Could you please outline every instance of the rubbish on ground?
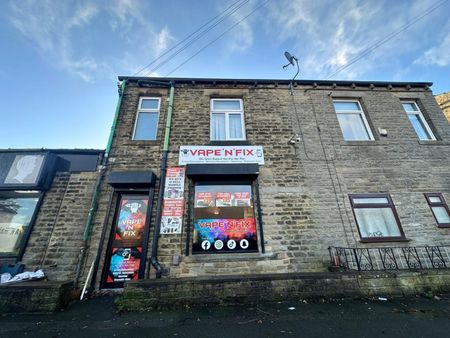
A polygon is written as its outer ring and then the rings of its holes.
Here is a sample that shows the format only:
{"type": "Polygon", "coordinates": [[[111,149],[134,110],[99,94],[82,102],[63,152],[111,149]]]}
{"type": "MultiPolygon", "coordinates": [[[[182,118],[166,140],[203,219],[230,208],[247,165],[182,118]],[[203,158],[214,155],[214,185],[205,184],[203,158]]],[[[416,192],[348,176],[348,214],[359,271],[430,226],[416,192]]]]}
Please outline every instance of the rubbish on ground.
{"type": "Polygon", "coordinates": [[[36,272],[32,272],[28,271],[21,273],[18,274],[11,278],[11,274],[7,273],[2,274],[0,280],[2,284],[5,283],[15,282],[32,280],[36,280],[43,279],[45,276],[43,271],[41,270],[37,270],[36,272]]]}
{"type": "Polygon", "coordinates": [[[297,308],[293,307],[289,307],[288,310],[295,310],[297,308]]]}
{"type": "Polygon", "coordinates": [[[378,297],[378,300],[383,301],[387,301],[388,299],[384,297],[378,297]]]}

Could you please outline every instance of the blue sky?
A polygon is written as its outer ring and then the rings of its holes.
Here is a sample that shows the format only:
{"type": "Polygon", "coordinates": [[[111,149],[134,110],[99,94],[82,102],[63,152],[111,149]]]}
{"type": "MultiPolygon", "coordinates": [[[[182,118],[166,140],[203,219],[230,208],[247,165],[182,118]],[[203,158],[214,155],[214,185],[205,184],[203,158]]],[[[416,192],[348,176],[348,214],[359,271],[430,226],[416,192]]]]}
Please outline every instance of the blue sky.
{"type": "MultiPolygon", "coordinates": [[[[282,67],[286,62],[282,53],[287,50],[299,57],[301,68],[300,79],[324,79],[359,55],[366,49],[424,13],[440,0],[391,1],[325,0],[318,1],[296,0],[189,0],[81,0],[77,1],[59,0],[2,0],[0,4],[0,19],[1,61],[0,66],[1,98],[0,148],[103,148],[106,144],[117,99],[117,75],[132,75],[232,4],[238,9],[201,38],[157,69],[148,68],[138,75],[190,77],[257,78],[290,78],[293,69],[283,71],[282,67]],[[265,4],[233,29],[181,67],[171,72],[203,47],[263,3],[265,4]]],[[[352,65],[337,74],[334,79],[398,81],[432,81],[434,93],[450,92],[450,0],[439,8],[352,65]]]]}

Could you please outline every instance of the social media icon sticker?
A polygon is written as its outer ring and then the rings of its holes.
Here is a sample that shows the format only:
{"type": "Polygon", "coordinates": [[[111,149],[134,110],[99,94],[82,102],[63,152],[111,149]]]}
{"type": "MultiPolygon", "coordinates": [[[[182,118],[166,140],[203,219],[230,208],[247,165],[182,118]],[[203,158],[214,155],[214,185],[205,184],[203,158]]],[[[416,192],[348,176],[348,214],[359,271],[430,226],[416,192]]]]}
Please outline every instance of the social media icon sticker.
{"type": "Polygon", "coordinates": [[[211,246],[211,244],[208,240],[204,240],[201,244],[201,246],[203,249],[204,250],[209,250],[211,246]]]}
{"type": "Polygon", "coordinates": [[[214,246],[217,250],[221,250],[222,249],[224,245],[223,241],[219,240],[216,240],[214,244],[214,246]]]}
{"type": "Polygon", "coordinates": [[[235,249],[236,247],[236,241],[234,240],[228,240],[227,245],[227,247],[231,250],[235,249]]]}
{"type": "Polygon", "coordinates": [[[249,247],[249,243],[248,240],[244,239],[243,238],[240,242],[240,247],[243,249],[247,249],[249,247]]]}

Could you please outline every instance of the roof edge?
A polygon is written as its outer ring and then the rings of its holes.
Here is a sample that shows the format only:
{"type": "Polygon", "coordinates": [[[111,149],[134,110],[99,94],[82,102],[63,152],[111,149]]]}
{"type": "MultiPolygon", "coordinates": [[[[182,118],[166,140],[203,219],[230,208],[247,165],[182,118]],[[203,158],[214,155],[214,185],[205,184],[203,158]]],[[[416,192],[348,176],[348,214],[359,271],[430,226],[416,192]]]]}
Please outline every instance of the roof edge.
{"type": "MultiPolygon", "coordinates": [[[[167,77],[147,77],[125,76],[118,76],[118,80],[121,81],[126,80],[134,82],[140,81],[147,82],[155,81],[156,82],[167,82],[168,85],[170,82],[187,83],[206,83],[239,84],[284,84],[288,84],[292,81],[289,79],[243,79],[221,78],[189,78],[167,77]]],[[[401,87],[405,86],[418,87],[430,87],[434,84],[431,82],[406,82],[384,81],[361,81],[339,80],[318,80],[298,79],[294,81],[297,85],[332,86],[332,85],[343,86],[350,86],[354,85],[359,86],[386,86],[401,87]]]]}

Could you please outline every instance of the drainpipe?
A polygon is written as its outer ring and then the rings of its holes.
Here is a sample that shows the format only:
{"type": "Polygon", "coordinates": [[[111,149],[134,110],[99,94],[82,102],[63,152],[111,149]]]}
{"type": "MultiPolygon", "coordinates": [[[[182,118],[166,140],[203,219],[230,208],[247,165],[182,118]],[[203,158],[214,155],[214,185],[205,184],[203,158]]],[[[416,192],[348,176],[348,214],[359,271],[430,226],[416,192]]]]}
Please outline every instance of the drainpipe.
{"type": "MultiPolygon", "coordinates": [[[[127,80],[123,80],[120,86],[119,95],[109,137],[102,162],[100,167],[99,174],[96,181],[93,192],[89,211],[87,219],[85,225],[83,236],[83,245],[80,251],[78,263],[76,268],[76,272],[74,281],[74,285],[77,287],[81,272],[81,267],[83,263],[85,257],[86,251],[88,245],[88,241],[92,228],[93,223],[97,209],[101,182],[107,165],[117,124],[118,119],[123,97],[125,91],[126,85],[127,80]]],[[[96,261],[101,254],[97,253],[96,261]]]]}
{"type": "Polygon", "coordinates": [[[165,184],[166,171],[169,146],[169,142],[171,127],[174,96],[175,88],[173,80],[170,84],[170,88],[169,101],[168,105],[166,123],[162,156],[162,160],[160,173],[160,177],[157,207],[156,214],[156,219],[153,237],[151,256],[150,262],[156,271],[156,277],[157,279],[161,278],[162,273],[163,269],[157,258],[158,244],[161,223],[162,207],[164,194],[165,184]]]}

